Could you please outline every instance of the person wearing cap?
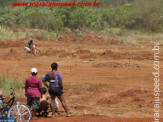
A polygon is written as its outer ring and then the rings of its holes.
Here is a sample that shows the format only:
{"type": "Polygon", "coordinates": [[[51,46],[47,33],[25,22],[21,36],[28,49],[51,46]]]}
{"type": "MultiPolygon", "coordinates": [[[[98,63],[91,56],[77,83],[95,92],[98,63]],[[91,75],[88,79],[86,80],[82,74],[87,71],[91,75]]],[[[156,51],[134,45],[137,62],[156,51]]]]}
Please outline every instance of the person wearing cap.
{"type": "Polygon", "coordinates": [[[55,115],[55,101],[56,95],[60,101],[61,102],[64,109],[66,113],[67,118],[68,117],[72,115],[71,114],[69,111],[67,107],[67,105],[64,98],[63,91],[62,77],[60,73],[58,71],[57,73],[58,64],[55,62],[51,64],[52,71],[48,72],[44,77],[42,80],[44,84],[48,89],[51,99],[51,103],[52,117],[56,116],[55,115]],[[49,86],[48,84],[47,82],[49,82],[49,86]]]}
{"type": "Polygon", "coordinates": [[[25,82],[25,94],[27,98],[27,104],[29,107],[30,108],[32,107],[33,112],[32,113],[32,119],[37,119],[36,115],[35,117],[36,113],[37,108],[38,110],[39,104],[39,103],[41,95],[42,82],[41,81],[37,76],[36,78],[37,73],[37,69],[36,68],[32,68],[31,71],[31,76],[28,77],[25,82]]]}

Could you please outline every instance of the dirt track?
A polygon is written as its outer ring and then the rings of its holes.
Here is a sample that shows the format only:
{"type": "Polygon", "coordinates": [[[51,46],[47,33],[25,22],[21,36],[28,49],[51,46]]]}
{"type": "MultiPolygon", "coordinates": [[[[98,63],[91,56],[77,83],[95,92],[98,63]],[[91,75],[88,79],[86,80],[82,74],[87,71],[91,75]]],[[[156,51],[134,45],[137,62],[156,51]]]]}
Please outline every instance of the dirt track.
{"type": "Polygon", "coordinates": [[[34,122],[44,122],[46,121],[51,122],[55,121],[56,122],[91,122],[89,121],[96,122],[134,122],[132,121],[137,122],[152,122],[152,118],[144,118],[146,119],[142,118],[137,119],[139,118],[114,118],[103,116],[96,116],[86,115],[84,116],[77,116],[73,117],[73,116],[68,118],[66,117],[47,118],[43,118],[36,120],[31,121],[34,122]]]}
{"type": "MultiPolygon", "coordinates": [[[[51,119],[45,118],[49,121],[55,120],[56,121],[87,121],[112,121],[112,117],[123,118],[130,117],[132,121],[136,118],[153,118],[153,78],[152,73],[153,69],[153,53],[152,51],[153,45],[149,43],[142,43],[132,44],[117,40],[116,36],[112,35],[99,35],[92,33],[83,32],[84,36],[80,38],[70,35],[60,38],[55,38],[46,40],[37,38],[33,41],[41,52],[36,56],[24,53],[24,47],[28,41],[29,38],[15,41],[9,40],[5,42],[0,42],[0,73],[9,77],[25,78],[30,75],[30,69],[34,67],[38,68],[39,74],[37,75],[41,78],[46,72],[50,70],[50,64],[55,61],[59,63],[59,72],[61,72],[64,78],[65,89],[64,89],[66,100],[71,111],[75,116],[70,118],[62,117],[51,119]],[[101,116],[88,116],[87,114],[99,115],[101,116]],[[79,115],[87,115],[85,116],[77,116],[79,115]]],[[[162,67],[163,53],[160,52],[160,68],[162,67]]],[[[163,115],[162,107],[160,113],[163,115]]],[[[37,121],[44,121],[44,119],[40,119],[37,121]]],[[[163,48],[162,44],[159,48],[163,48]]],[[[63,112],[62,108],[59,109],[63,112]]],[[[159,71],[162,72],[162,68],[159,71]]],[[[163,86],[159,87],[163,88],[163,86]]]]}

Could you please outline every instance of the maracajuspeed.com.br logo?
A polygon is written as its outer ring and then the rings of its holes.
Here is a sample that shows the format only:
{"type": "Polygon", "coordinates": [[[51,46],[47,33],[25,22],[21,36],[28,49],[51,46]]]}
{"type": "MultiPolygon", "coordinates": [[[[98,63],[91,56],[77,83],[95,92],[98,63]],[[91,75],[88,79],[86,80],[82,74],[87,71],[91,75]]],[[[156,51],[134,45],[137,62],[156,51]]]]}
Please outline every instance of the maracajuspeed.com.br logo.
{"type": "Polygon", "coordinates": [[[72,7],[76,6],[80,7],[85,6],[99,6],[100,3],[95,0],[94,1],[93,3],[89,2],[77,2],[74,0],[74,2],[13,2],[13,6],[17,7],[20,6],[24,6],[39,7],[61,7],[59,8],[66,7],[72,7]]]}

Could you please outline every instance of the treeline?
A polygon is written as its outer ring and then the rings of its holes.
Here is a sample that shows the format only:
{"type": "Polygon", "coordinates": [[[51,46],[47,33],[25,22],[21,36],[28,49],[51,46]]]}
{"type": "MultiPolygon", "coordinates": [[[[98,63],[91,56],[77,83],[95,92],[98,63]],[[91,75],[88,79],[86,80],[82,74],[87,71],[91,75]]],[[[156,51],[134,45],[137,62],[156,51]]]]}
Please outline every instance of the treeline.
{"type": "Polygon", "coordinates": [[[162,8],[163,4],[162,0],[154,0],[156,1],[148,0],[140,0],[130,3],[131,1],[132,0],[128,0],[129,4],[116,7],[104,6],[106,7],[96,7],[98,8],[91,7],[64,7],[60,8],[36,7],[11,7],[13,6],[7,7],[0,7],[0,25],[12,27],[10,28],[31,28],[44,29],[50,31],[56,31],[61,30],[67,28],[74,29],[83,28],[81,29],[102,30],[108,28],[113,28],[132,29],[136,29],[155,32],[163,32],[163,10],[162,8]]]}

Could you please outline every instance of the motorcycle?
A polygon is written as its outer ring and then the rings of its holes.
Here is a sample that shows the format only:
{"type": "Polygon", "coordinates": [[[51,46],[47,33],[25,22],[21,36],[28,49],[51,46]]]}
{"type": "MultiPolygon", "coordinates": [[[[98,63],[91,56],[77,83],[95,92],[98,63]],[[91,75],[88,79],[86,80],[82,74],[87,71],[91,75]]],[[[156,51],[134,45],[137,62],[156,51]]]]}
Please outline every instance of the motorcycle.
{"type": "Polygon", "coordinates": [[[29,47],[25,47],[25,52],[28,53],[32,53],[36,55],[40,52],[37,50],[35,45],[31,45],[30,49],[29,47]]]}

